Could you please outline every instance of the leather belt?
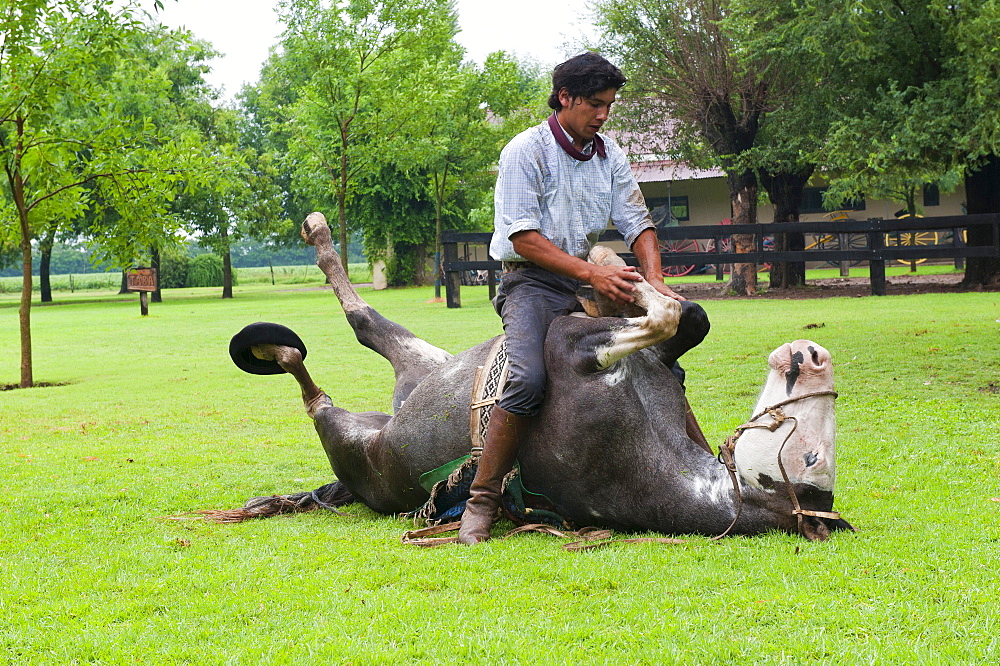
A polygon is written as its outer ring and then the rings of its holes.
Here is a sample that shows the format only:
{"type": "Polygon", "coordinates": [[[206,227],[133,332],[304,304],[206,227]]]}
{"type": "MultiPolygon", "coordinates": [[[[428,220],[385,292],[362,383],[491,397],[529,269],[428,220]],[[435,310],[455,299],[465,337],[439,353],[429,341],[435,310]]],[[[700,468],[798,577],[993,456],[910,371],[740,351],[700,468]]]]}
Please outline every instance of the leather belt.
{"type": "Polygon", "coordinates": [[[519,270],[530,267],[535,267],[538,265],[533,262],[527,261],[502,261],[502,271],[505,273],[513,272],[519,270]]]}

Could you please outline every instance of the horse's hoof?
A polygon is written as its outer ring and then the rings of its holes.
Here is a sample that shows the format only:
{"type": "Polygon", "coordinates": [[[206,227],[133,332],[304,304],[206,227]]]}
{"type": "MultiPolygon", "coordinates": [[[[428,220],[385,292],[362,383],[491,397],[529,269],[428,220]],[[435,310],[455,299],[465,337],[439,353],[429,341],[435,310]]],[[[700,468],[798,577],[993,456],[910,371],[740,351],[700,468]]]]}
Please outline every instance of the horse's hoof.
{"type": "Polygon", "coordinates": [[[324,215],[318,212],[314,212],[308,215],[302,226],[301,235],[306,244],[313,246],[322,241],[330,239],[330,230],[324,215]]]}
{"type": "Polygon", "coordinates": [[[233,361],[240,369],[252,374],[265,375],[286,373],[275,356],[262,352],[261,346],[283,346],[298,350],[301,355],[301,360],[305,358],[307,351],[303,341],[290,329],[278,324],[263,322],[258,322],[245,327],[231,339],[229,351],[233,361]]]}

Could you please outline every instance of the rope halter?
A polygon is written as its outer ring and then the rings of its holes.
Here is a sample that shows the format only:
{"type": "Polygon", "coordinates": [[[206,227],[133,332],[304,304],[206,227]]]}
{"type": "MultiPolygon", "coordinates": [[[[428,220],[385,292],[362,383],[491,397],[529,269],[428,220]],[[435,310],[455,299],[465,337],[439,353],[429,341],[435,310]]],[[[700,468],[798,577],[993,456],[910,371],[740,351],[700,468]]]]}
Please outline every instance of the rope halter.
{"type": "Polygon", "coordinates": [[[785,469],[781,457],[784,447],[797,427],[797,419],[784,413],[782,409],[786,405],[811,397],[831,396],[835,399],[839,396],[833,389],[808,393],[787,399],[765,408],[745,423],[737,427],[720,448],[718,456],[719,463],[725,466],[730,476],[737,499],[737,512],[732,522],[725,531],[712,539],[713,541],[723,538],[731,531],[740,517],[743,503],[739,485],[738,470],[735,461],[735,451],[737,442],[744,432],[751,429],[766,429],[773,433],[787,421],[792,422],[792,428],[782,442],[777,454],[777,463],[788,492],[793,508],[790,514],[796,517],[798,534],[805,537],[803,516],[811,516],[832,519],[840,519],[840,514],[836,512],[812,511],[802,509],[785,469]],[[768,423],[756,423],[765,415],[773,419],[768,423]]]}

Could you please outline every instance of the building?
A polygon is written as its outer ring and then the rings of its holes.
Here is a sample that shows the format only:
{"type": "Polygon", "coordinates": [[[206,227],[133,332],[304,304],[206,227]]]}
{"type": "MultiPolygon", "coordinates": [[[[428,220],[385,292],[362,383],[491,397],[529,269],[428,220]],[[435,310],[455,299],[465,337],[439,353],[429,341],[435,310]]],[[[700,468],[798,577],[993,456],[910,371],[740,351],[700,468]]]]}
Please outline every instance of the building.
{"type": "MultiPolygon", "coordinates": [[[[713,225],[731,217],[728,189],[724,174],[719,170],[699,170],[671,160],[657,160],[640,157],[633,161],[632,168],[648,206],[652,210],[669,204],[678,223],[682,225],[713,225]]],[[[936,185],[927,185],[918,197],[918,203],[925,217],[964,214],[965,200],[964,187],[960,186],[952,193],[942,193],[936,185]]],[[[816,176],[804,192],[800,221],[821,221],[839,212],[825,209],[821,200],[826,187],[821,178],[816,176]]],[[[877,218],[893,218],[903,206],[900,202],[867,198],[851,210],[840,210],[855,219],[877,218]]],[[[767,202],[758,206],[758,222],[767,224],[773,220],[773,206],[767,202]]]]}

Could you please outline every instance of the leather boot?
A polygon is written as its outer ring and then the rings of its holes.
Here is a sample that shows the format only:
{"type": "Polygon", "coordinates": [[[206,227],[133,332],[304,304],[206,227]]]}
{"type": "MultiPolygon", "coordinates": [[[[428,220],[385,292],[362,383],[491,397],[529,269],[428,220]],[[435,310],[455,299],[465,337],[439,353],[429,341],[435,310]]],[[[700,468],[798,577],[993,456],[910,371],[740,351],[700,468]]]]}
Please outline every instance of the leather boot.
{"type": "Polygon", "coordinates": [[[483,451],[479,459],[477,471],[470,489],[470,496],[462,516],[458,539],[459,543],[473,545],[489,539],[491,526],[499,509],[503,479],[513,467],[521,441],[525,435],[528,418],[516,415],[494,405],[485,439],[483,451]]]}

